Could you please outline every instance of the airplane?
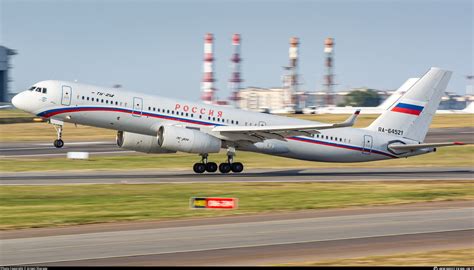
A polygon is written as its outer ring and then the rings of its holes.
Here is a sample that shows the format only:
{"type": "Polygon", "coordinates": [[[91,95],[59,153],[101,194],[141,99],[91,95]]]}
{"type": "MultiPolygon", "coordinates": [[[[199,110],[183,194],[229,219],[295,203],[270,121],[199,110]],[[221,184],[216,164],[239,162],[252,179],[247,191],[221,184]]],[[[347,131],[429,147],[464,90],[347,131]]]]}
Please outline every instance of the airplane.
{"type": "Polygon", "coordinates": [[[353,113],[355,109],[361,110],[361,114],[380,114],[387,110],[391,106],[419,80],[419,78],[409,78],[405,83],[400,86],[397,90],[382,103],[380,105],[373,107],[350,107],[352,106],[338,107],[334,106],[328,107],[318,107],[314,109],[314,114],[349,114],[353,113]]]}
{"type": "Polygon", "coordinates": [[[231,108],[197,103],[118,89],[54,80],[41,81],[33,85],[30,89],[17,94],[11,101],[15,107],[43,118],[57,129],[57,138],[53,145],[58,148],[64,145],[62,138],[63,123],[67,122],[115,130],[117,131],[116,144],[122,148],[147,153],[174,153],[178,151],[200,155],[201,160],[193,165],[193,169],[195,173],[215,172],[219,169],[220,173],[243,172],[244,166],[241,162],[234,162],[236,151],[249,151],[296,159],[323,162],[364,162],[380,160],[403,158],[435,152],[438,147],[464,144],[459,142],[433,143],[423,143],[433,117],[448,83],[452,72],[437,68],[431,68],[401,97],[366,128],[352,128],[360,111],[356,111],[344,122],[331,124],[247,111],[231,108]],[[226,148],[227,160],[218,164],[209,160],[209,154],[217,153],[226,148]]]}

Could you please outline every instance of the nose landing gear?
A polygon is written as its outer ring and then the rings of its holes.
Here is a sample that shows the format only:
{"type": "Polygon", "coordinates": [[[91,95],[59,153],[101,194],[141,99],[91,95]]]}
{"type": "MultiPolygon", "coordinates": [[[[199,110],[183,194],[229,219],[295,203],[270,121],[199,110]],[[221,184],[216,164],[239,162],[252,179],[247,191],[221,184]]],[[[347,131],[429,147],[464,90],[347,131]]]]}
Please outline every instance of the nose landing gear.
{"type": "Polygon", "coordinates": [[[54,139],[53,145],[57,148],[61,148],[64,146],[64,142],[62,139],[63,122],[50,120],[51,125],[52,124],[56,131],[57,135],[57,139],[55,141],[54,139]]]}

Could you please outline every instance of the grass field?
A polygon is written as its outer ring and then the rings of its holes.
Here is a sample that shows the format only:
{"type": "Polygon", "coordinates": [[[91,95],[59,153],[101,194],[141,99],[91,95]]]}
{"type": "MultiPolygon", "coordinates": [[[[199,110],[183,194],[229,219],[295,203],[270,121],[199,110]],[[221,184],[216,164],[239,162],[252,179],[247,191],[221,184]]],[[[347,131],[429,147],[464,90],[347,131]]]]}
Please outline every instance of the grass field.
{"type": "Polygon", "coordinates": [[[331,260],[324,260],[313,262],[290,264],[284,264],[284,266],[449,266],[470,266],[474,265],[474,248],[469,248],[467,249],[441,250],[437,251],[422,252],[381,256],[375,256],[343,259],[331,260]]]}
{"type": "Polygon", "coordinates": [[[431,182],[402,182],[378,182],[336,183],[234,183],[214,184],[210,183],[188,184],[141,184],[89,185],[33,186],[0,186],[1,206],[0,229],[27,228],[120,221],[143,220],[158,220],[178,218],[203,217],[297,210],[336,208],[356,206],[384,205],[431,201],[460,200],[474,200],[474,190],[470,181],[431,182]],[[229,211],[189,210],[189,198],[194,196],[218,196],[239,198],[239,209],[229,211]]]}
{"type": "Polygon", "coordinates": [[[15,108],[7,108],[9,109],[4,109],[0,110],[0,118],[7,118],[24,117],[32,117],[33,115],[15,108]]]}
{"type": "MultiPolygon", "coordinates": [[[[50,125],[43,122],[37,123],[28,123],[6,124],[0,125],[0,142],[25,141],[52,141],[56,136],[55,129],[50,125]]],[[[79,140],[85,141],[100,140],[111,140],[115,138],[116,131],[70,124],[66,124],[64,130],[64,139],[68,141],[79,140]]],[[[430,128],[463,127],[474,127],[474,115],[436,115],[430,128]]],[[[288,115],[288,116],[323,122],[331,123],[344,121],[349,115],[288,115]]],[[[356,127],[366,127],[378,116],[374,115],[361,115],[356,122],[356,127]]],[[[18,110],[0,110],[0,118],[5,117],[24,116],[26,115],[18,110]]]]}
{"type": "MultiPolygon", "coordinates": [[[[69,160],[65,158],[46,158],[42,157],[34,158],[6,158],[0,159],[0,171],[7,172],[35,171],[94,170],[122,170],[159,169],[161,168],[169,170],[174,169],[182,169],[191,170],[191,165],[200,160],[197,154],[155,154],[153,155],[141,154],[121,156],[93,156],[88,160],[69,160]]],[[[254,168],[327,168],[368,167],[443,167],[441,166],[463,167],[474,166],[474,145],[467,145],[465,146],[460,146],[440,148],[437,152],[415,157],[363,163],[328,163],[304,161],[273,156],[269,159],[269,155],[245,152],[237,152],[236,160],[243,162],[247,169],[254,168]]],[[[225,152],[220,152],[222,153],[210,156],[213,161],[219,162],[225,160],[225,152]]]]}

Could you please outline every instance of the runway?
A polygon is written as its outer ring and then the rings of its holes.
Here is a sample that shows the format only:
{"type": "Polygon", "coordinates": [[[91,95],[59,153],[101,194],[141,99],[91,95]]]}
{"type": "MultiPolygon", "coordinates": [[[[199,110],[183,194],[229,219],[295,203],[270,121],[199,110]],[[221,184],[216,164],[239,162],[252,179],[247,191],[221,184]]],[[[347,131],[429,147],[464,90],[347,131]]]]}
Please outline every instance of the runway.
{"type": "MultiPolygon", "coordinates": [[[[7,143],[0,143],[0,157],[5,158],[24,158],[47,157],[65,157],[68,152],[89,152],[91,156],[104,155],[122,155],[137,154],[136,152],[122,149],[118,147],[114,141],[79,142],[69,142],[65,136],[65,145],[63,148],[59,149],[54,148],[52,144],[53,137],[51,142],[29,142],[7,143]]],[[[468,143],[474,143],[474,127],[467,127],[463,128],[451,128],[431,129],[427,135],[426,142],[443,142],[456,141],[468,143]]]]}
{"type": "Polygon", "coordinates": [[[311,260],[327,258],[384,254],[392,252],[473,247],[474,225],[474,206],[472,201],[464,202],[444,202],[356,209],[334,210],[323,213],[316,211],[308,211],[298,217],[294,214],[275,216],[261,216],[256,219],[237,217],[208,219],[187,221],[163,223],[150,228],[128,228],[124,226],[118,230],[82,231],[78,226],[75,232],[29,236],[30,231],[8,233],[2,232],[1,248],[1,260],[4,265],[40,264],[45,266],[60,265],[250,265],[284,263],[292,261],[311,260]],[[22,237],[14,237],[15,233],[22,237]]]}
{"type": "Polygon", "coordinates": [[[432,168],[420,167],[408,168],[404,167],[402,171],[397,168],[341,168],[319,169],[264,169],[248,170],[240,174],[197,174],[187,171],[138,170],[134,171],[93,171],[71,172],[25,172],[3,173],[0,177],[0,185],[60,185],[69,184],[148,184],[171,183],[221,183],[244,182],[338,182],[361,181],[444,181],[473,180],[473,167],[442,167],[432,168]]]}

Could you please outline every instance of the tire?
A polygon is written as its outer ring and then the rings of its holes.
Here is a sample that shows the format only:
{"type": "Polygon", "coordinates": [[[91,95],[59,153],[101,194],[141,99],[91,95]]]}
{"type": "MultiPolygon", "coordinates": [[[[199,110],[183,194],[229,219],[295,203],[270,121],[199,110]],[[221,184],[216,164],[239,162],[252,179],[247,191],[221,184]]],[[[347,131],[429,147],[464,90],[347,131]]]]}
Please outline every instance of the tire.
{"type": "Polygon", "coordinates": [[[231,164],[231,168],[232,172],[237,173],[238,173],[242,172],[244,168],[243,164],[239,162],[236,162],[231,164]]]}
{"type": "Polygon", "coordinates": [[[206,169],[206,168],[205,164],[201,163],[195,163],[193,167],[194,172],[197,173],[203,173],[206,169]]]}
{"type": "Polygon", "coordinates": [[[229,163],[221,163],[219,166],[219,170],[220,172],[225,174],[230,172],[231,171],[231,167],[229,163]]]}
{"type": "Polygon", "coordinates": [[[206,171],[212,173],[217,171],[218,167],[218,165],[216,163],[212,162],[208,162],[206,165],[206,171]]]}
{"type": "Polygon", "coordinates": [[[53,142],[55,143],[53,143],[56,148],[61,148],[65,145],[64,144],[63,140],[59,139],[58,139],[53,142]]]}

